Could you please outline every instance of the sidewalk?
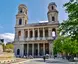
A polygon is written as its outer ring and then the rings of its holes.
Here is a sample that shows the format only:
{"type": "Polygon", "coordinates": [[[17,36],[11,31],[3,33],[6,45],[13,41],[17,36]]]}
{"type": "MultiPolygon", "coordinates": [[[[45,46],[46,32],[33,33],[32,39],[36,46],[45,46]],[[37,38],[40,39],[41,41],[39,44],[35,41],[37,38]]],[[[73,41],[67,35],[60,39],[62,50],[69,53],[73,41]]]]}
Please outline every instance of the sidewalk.
{"type": "Polygon", "coordinates": [[[46,59],[45,63],[43,59],[44,58],[35,58],[31,60],[31,61],[23,63],[26,64],[78,64],[78,62],[69,62],[68,60],[60,58],[54,58],[56,59],[52,58],[46,59]]]}

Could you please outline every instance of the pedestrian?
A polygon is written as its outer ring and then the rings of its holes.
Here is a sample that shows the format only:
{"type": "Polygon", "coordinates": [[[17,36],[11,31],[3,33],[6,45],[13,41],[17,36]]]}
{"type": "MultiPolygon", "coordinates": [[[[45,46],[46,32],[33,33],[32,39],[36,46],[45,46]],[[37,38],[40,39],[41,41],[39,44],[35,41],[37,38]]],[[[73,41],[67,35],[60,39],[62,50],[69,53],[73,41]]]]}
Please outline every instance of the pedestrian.
{"type": "Polygon", "coordinates": [[[54,54],[54,60],[57,56],[57,54],[54,54]]]}
{"type": "Polygon", "coordinates": [[[43,59],[45,63],[45,59],[46,59],[44,55],[43,58],[43,59]]]}

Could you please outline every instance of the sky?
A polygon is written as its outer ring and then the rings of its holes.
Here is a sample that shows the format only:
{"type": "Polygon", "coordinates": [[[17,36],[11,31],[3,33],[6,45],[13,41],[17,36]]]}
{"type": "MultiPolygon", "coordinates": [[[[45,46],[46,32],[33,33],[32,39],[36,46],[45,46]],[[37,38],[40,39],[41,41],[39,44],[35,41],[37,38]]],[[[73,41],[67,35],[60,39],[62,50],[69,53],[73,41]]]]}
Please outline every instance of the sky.
{"type": "Polygon", "coordinates": [[[67,19],[68,17],[67,18],[67,13],[65,12],[65,8],[63,7],[63,3],[64,4],[70,0],[0,0],[0,38],[4,38],[7,42],[7,39],[9,41],[13,41],[14,37],[14,35],[15,29],[14,29],[16,22],[16,15],[18,11],[18,6],[21,4],[25,4],[27,6],[28,10],[28,23],[36,23],[42,21],[40,22],[44,21],[42,22],[47,21],[48,21],[47,15],[48,9],[48,4],[51,2],[55,2],[57,6],[57,10],[59,11],[59,18],[58,16],[60,24],[62,21],[67,19]],[[11,37],[13,38],[10,38],[11,37]]]}

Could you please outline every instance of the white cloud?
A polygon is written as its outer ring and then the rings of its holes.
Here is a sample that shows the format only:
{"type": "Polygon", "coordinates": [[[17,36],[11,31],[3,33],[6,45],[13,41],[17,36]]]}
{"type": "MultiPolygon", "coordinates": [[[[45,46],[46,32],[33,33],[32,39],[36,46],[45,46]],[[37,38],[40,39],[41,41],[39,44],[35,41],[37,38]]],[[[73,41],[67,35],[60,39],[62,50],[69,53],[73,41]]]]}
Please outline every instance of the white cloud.
{"type": "Polygon", "coordinates": [[[14,34],[12,33],[3,33],[5,34],[0,34],[0,39],[4,39],[4,41],[5,43],[14,41],[14,34]]]}
{"type": "Polygon", "coordinates": [[[47,22],[49,21],[39,21],[39,23],[42,23],[47,22]]]}

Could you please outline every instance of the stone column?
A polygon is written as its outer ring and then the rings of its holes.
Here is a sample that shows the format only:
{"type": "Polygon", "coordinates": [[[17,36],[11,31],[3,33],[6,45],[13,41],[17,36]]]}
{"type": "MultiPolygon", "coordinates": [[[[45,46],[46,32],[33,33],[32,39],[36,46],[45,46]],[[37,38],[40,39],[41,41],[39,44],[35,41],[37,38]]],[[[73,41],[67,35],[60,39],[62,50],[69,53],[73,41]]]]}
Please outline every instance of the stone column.
{"type": "Polygon", "coordinates": [[[45,29],[43,27],[43,41],[45,38],[45,29]]]}
{"type": "Polygon", "coordinates": [[[52,30],[51,28],[48,28],[48,36],[50,40],[52,36],[52,32],[51,34],[52,30]]]}
{"type": "Polygon", "coordinates": [[[22,25],[24,25],[24,18],[22,18],[22,22],[23,20],[22,25]]]}
{"type": "Polygon", "coordinates": [[[34,58],[34,44],[32,44],[32,55],[34,58]]]}
{"type": "Polygon", "coordinates": [[[43,52],[45,56],[45,43],[43,43],[43,52]]]}
{"type": "Polygon", "coordinates": [[[23,57],[24,55],[24,44],[21,44],[20,47],[20,56],[23,57]]]}
{"type": "Polygon", "coordinates": [[[24,40],[24,30],[25,29],[21,30],[21,40],[24,40]]]}
{"type": "Polygon", "coordinates": [[[29,44],[27,44],[27,57],[29,53],[29,44]]]}
{"type": "Polygon", "coordinates": [[[40,37],[39,27],[38,30],[38,41],[40,37]]]}
{"type": "Polygon", "coordinates": [[[58,36],[58,28],[56,28],[56,39],[58,36]]]}
{"type": "Polygon", "coordinates": [[[38,44],[38,57],[39,55],[39,42],[38,44]]]}
{"type": "Polygon", "coordinates": [[[35,36],[34,28],[33,29],[33,41],[35,36]]]}
{"type": "Polygon", "coordinates": [[[50,57],[53,56],[53,43],[51,42],[49,42],[49,51],[50,57]]]}
{"type": "Polygon", "coordinates": [[[18,35],[18,31],[15,27],[15,36],[14,41],[18,41],[19,40],[18,35]]]}
{"type": "Polygon", "coordinates": [[[30,37],[30,32],[28,28],[28,39],[27,37],[28,41],[30,37]]]}

